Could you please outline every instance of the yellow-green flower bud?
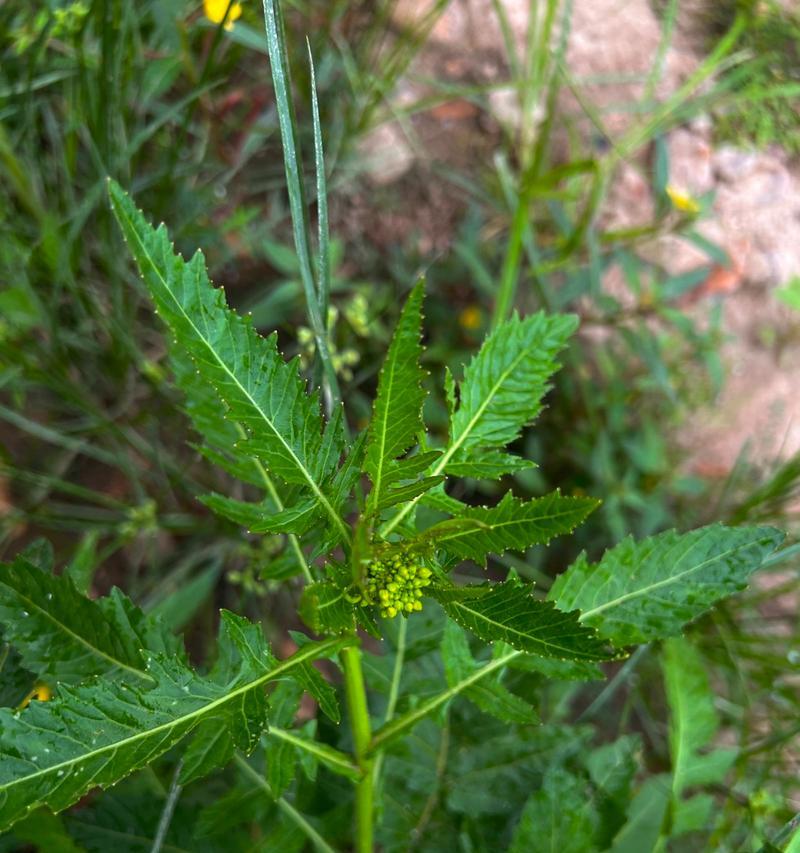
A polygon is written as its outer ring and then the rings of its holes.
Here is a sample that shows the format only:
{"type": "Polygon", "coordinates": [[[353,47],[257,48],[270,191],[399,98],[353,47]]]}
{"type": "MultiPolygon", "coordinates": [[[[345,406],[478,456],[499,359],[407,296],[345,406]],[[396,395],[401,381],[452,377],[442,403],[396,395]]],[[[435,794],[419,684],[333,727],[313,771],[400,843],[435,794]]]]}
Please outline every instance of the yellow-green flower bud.
{"type": "Polygon", "coordinates": [[[417,562],[417,557],[408,553],[400,552],[372,561],[368,566],[365,586],[366,594],[366,603],[378,604],[382,618],[394,618],[399,612],[405,616],[422,609],[422,590],[431,583],[431,571],[417,562]]]}

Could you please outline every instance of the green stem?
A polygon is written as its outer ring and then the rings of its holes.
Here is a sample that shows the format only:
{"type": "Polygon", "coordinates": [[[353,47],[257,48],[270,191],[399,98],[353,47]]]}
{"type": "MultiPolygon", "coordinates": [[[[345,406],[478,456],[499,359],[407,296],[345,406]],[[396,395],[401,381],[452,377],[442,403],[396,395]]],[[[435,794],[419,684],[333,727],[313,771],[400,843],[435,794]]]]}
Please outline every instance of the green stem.
{"type": "Polygon", "coordinates": [[[370,720],[361,661],[361,650],[355,645],[343,650],[341,655],[344,671],[346,692],[356,759],[364,775],[356,789],[356,828],[355,849],[356,853],[373,853],[373,789],[374,781],[372,769],[372,760],[369,753],[371,739],[370,720]]]}
{"type": "Polygon", "coordinates": [[[151,847],[151,853],[158,853],[162,850],[165,839],[170,826],[176,805],[182,789],[179,780],[184,760],[180,760],[176,766],[173,775],[170,787],[161,816],[157,830],[156,836],[151,847]]]}
{"type": "MultiPolygon", "coordinates": [[[[393,719],[399,694],[400,681],[404,664],[407,630],[407,621],[404,617],[400,622],[395,659],[387,707],[383,722],[385,726],[393,719]]],[[[384,753],[380,750],[375,759],[373,772],[374,786],[380,792],[380,782],[384,753]]]]}
{"type": "Polygon", "coordinates": [[[508,318],[514,302],[519,275],[520,261],[524,230],[528,224],[529,216],[530,191],[526,189],[519,194],[513,220],[501,276],[501,280],[496,299],[492,321],[492,329],[494,329],[508,318]]]}
{"type": "Polygon", "coordinates": [[[353,780],[359,780],[361,776],[360,768],[353,763],[350,756],[334,748],[316,741],[309,741],[297,736],[292,732],[270,725],[267,736],[277,738],[291,744],[297,748],[307,752],[332,770],[353,780]]]}

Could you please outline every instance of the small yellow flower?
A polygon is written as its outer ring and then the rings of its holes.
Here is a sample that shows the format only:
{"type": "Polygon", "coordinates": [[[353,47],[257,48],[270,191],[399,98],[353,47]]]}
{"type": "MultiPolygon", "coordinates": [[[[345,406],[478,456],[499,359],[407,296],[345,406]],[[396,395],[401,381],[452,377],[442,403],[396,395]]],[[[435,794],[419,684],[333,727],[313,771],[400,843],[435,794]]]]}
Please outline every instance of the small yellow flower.
{"type": "Polygon", "coordinates": [[[482,314],[478,307],[473,305],[467,307],[460,312],[458,321],[462,328],[469,331],[473,331],[480,328],[482,320],[482,314]]]}
{"type": "Polygon", "coordinates": [[[700,213],[700,206],[697,200],[692,197],[689,193],[683,191],[672,185],[666,185],[666,193],[670,199],[674,207],[679,211],[693,215],[700,213]]]}
{"type": "Polygon", "coordinates": [[[233,27],[233,22],[240,18],[242,13],[242,6],[239,2],[227,0],[204,0],[204,11],[207,18],[215,24],[219,24],[225,19],[225,29],[230,31],[233,27]]]}
{"type": "Polygon", "coordinates": [[[37,683],[27,696],[22,701],[19,706],[20,710],[26,708],[32,700],[45,701],[49,701],[52,697],[52,691],[49,686],[43,683],[37,683]]]}

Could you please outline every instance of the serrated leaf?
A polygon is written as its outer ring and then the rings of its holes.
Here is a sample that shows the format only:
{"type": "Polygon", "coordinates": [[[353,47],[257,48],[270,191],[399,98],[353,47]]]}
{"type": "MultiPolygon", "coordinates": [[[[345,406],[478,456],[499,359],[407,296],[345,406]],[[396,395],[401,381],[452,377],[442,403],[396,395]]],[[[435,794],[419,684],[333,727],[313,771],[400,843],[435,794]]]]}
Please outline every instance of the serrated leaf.
{"type": "MultiPolygon", "coordinates": [[[[504,722],[523,724],[531,724],[539,721],[538,715],[531,705],[505,688],[501,682],[501,674],[497,673],[478,682],[464,691],[464,695],[484,712],[504,722]]],[[[478,667],[471,654],[467,640],[461,628],[451,621],[446,621],[444,630],[441,649],[448,685],[452,687],[474,674],[478,667]]]]}
{"type": "Polygon", "coordinates": [[[17,651],[6,643],[0,643],[0,707],[16,707],[21,704],[34,686],[35,678],[34,674],[24,668],[21,657],[17,651]]]}
{"type": "Polygon", "coordinates": [[[228,408],[229,416],[248,433],[243,451],[263,461],[272,476],[307,487],[344,539],[348,537],[347,529],[325,493],[325,480],[333,473],[341,448],[341,423],[332,421],[323,433],[318,394],[309,394],[299,374],[298,360],[286,364],[277,349],[277,337],[261,338],[248,320],[228,309],[223,292],[213,287],[208,278],[202,254],[198,252],[188,263],[174,251],[164,225],[154,230],[122,189],[114,181],[108,181],[112,207],[161,318],[201,372],[201,376],[211,383],[228,408]]]}
{"type": "Polygon", "coordinates": [[[215,493],[200,496],[200,501],[214,512],[244,527],[251,533],[291,533],[299,535],[305,533],[319,517],[319,504],[312,498],[302,499],[290,507],[276,512],[273,501],[268,499],[258,502],[242,501],[215,493]]]}
{"type": "Polygon", "coordinates": [[[420,541],[429,542],[483,565],[489,553],[501,554],[509,549],[523,551],[534,544],[547,544],[553,536],[570,532],[579,524],[599,505],[598,501],[588,498],[564,497],[557,491],[537,499],[523,501],[507,493],[496,507],[471,507],[464,509],[457,518],[449,519],[429,528],[419,537],[420,541]]]}
{"type": "Polygon", "coordinates": [[[520,654],[508,664],[511,668],[526,672],[533,672],[538,673],[551,680],[576,681],[584,681],[605,680],[605,675],[596,663],[585,661],[567,661],[527,654],[520,654]]]}
{"type": "Polygon", "coordinates": [[[115,670],[145,681],[143,649],[179,656],[183,655],[180,642],[156,620],[146,616],[116,588],[104,599],[90,600],[78,592],[69,575],[55,576],[40,569],[19,555],[12,563],[0,565],[0,621],[4,626],[5,637],[19,652],[24,666],[39,676],[51,681],[77,682],[86,677],[115,670]]]}
{"type": "Polygon", "coordinates": [[[316,668],[310,664],[302,664],[295,670],[294,677],[309,695],[316,700],[323,713],[335,723],[340,723],[341,717],[335,689],[327,682],[316,668]]]}
{"type": "Polygon", "coordinates": [[[509,853],[586,853],[592,853],[599,850],[595,838],[600,819],[592,804],[586,779],[570,772],[562,767],[553,767],[546,772],[541,789],[531,796],[526,804],[512,840],[509,853]]]}
{"type": "Polygon", "coordinates": [[[502,583],[460,587],[432,587],[430,593],[442,606],[450,617],[480,638],[488,642],[500,640],[518,650],[553,658],[568,660],[605,660],[611,657],[604,644],[593,632],[580,625],[577,613],[562,613],[552,603],[536,599],[532,595],[532,587],[512,578],[502,583]]]}
{"type": "Polygon", "coordinates": [[[396,464],[395,460],[409,449],[416,441],[418,434],[423,431],[422,408],[426,395],[422,382],[426,374],[420,366],[422,351],[421,341],[422,305],[424,294],[424,283],[420,280],[411,292],[402,311],[379,376],[378,387],[369,428],[364,467],[372,483],[372,489],[368,501],[369,508],[375,512],[383,501],[387,475],[396,464]]]}
{"type": "MultiPolygon", "coordinates": [[[[147,672],[153,686],[134,686],[103,677],[76,687],[62,687],[58,697],[48,702],[34,702],[19,714],[0,709],[0,830],[6,829],[37,806],[46,805],[54,812],[66,808],[95,787],[107,787],[157,758],[210,718],[230,728],[231,743],[246,752],[256,744],[265,723],[263,685],[278,678],[292,675],[296,667],[343,646],[344,640],[329,640],[306,646],[289,659],[275,663],[262,639],[252,646],[254,634],[246,620],[223,611],[224,668],[217,669],[232,676],[224,685],[214,677],[202,678],[181,661],[167,656],[153,656],[147,663],[147,672]]],[[[225,758],[219,749],[205,766],[217,763],[225,758]]]]}
{"type": "Polygon", "coordinates": [[[453,476],[495,480],[509,474],[536,467],[534,462],[499,450],[472,451],[466,461],[450,461],[447,466],[447,474],[453,476]]]}
{"type": "MultiPolygon", "coordinates": [[[[496,464],[499,457],[486,456],[487,452],[504,447],[519,436],[523,427],[533,421],[541,410],[543,397],[549,387],[548,380],[557,367],[556,356],[577,326],[577,318],[571,315],[547,315],[540,312],[524,319],[514,316],[494,330],[465,370],[464,378],[459,387],[459,398],[456,406],[454,385],[449,370],[445,375],[445,392],[451,414],[449,442],[443,454],[427,473],[432,476],[449,473],[451,463],[455,465],[455,471],[469,470],[468,465],[480,466],[493,459],[496,464]]],[[[410,501],[382,527],[381,534],[385,537],[398,526],[420,500],[419,496],[410,501]]],[[[506,456],[503,463],[509,465],[512,457],[506,456]]],[[[437,500],[443,494],[434,489],[437,500]]]]}
{"type": "Polygon", "coordinates": [[[496,328],[487,338],[478,353],[466,368],[463,381],[459,384],[459,402],[452,419],[447,462],[468,461],[471,448],[502,448],[517,438],[523,426],[534,420],[541,410],[541,400],[549,387],[548,380],[557,368],[556,357],[577,326],[577,318],[571,315],[550,315],[540,312],[521,319],[516,315],[496,328]]]}
{"type": "Polygon", "coordinates": [[[784,538],[780,531],[769,527],[749,527],[731,528],[716,524],[684,534],[668,531],[638,542],[628,538],[607,552],[598,564],[592,565],[582,556],[557,579],[547,596],[563,611],[581,610],[581,623],[595,627],[601,635],[619,645],[640,643],[677,634],[685,624],[705,613],[718,601],[744,588],[749,577],[784,538]]]}
{"type": "Polygon", "coordinates": [[[392,487],[385,490],[375,507],[376,513],[393,506],[417,498],[444,482],[444,475],[425,477],[409,483],[392,487]]]}
{"type": "Polygon", "coordinates": [[[264,469],[259,462],[241,451],[236,445],[246,437],[245,429],[231,419],[226,406],[215,389],[200,372],[192,360],[175,341],[169,350],[169,360],[175,383],[184,396],[184,409],[193,427],[206,443],[198,448],[204,456],[237,479],[260,488],[264,487],[264,469]]]}

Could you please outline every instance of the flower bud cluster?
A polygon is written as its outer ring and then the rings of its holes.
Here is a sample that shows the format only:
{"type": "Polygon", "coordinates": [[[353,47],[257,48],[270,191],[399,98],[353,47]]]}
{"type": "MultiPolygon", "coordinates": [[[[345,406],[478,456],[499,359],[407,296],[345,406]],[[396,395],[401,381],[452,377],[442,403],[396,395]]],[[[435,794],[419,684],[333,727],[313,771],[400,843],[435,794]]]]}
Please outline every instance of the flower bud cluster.
{"type": "Polygon", "coordinates": [[[385,618],[392,618],[400,613],[407,614],[421,610],[423,589],[430,584],[431,570],[417,563],[419,559],[409,554],[400,553],[373,560],[367,568],[366,591],[370,601],[380,607],[380,615],[385,618]]]}

